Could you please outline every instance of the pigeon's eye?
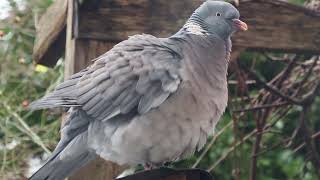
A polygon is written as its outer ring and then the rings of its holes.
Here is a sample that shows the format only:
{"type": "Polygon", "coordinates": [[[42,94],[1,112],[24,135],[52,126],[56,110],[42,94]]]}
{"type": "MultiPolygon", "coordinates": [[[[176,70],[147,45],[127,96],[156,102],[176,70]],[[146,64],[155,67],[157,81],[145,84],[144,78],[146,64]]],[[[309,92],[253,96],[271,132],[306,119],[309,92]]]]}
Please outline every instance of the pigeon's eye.
{"type": "Polygon", "coordinates": [[[221,16],[221,13],[217,12],[216,15],[217,16],[221,16]]]}

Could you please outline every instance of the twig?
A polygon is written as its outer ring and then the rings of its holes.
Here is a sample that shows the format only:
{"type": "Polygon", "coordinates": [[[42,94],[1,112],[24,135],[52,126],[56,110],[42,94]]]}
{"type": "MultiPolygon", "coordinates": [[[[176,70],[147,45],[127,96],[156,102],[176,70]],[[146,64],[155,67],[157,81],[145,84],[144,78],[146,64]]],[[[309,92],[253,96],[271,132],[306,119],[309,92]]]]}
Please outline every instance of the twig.
{"type": "Polygon", "coordinates": [[[293,153],[295,153],[299,151],[300,149],[304,147],[306,143],[305,142],[301,144],[293,150],[293,153]]]}
{"type": "Polygon", "coordinates": [[[300,57],[299,55],[294,55],[291,59],[290,63],[286,66],[286,68],[278,75],[280,75],[278,80],[275,82],[275,86],[280,89],[281,89],[281,86],[285,80],[286,79],[289,77],[296,64],[297,60],[298,61],[300,57]]]}
{"type": "Polygon", "coordinates": [[[277,122],[283,118],[288,112],[290,109],[290,107],[288,107],[282,111],[282,113],[279,112],[277,115],[278,115],[277,119],[273,121],[267,125],[266,126],[267,128],[271,128],[275,126],[277,122]]]}
{"type": "Polygon", "coordinates": [[[320,131],[318,132],[313,135],[312,136],[313,140],[314,139],[320,138],[320,131]]]}
{"type": "Polygon", "coordinates": [[[272,108],[284,106],[290,104],[287,102],[283,102],[281,103],[273,104],[269,104],[253,107],[252,107],[245,109],[241,109],[233,110],[233,112],[237,112],[235,113],[242,112],[255,111],[263,109],[272,108]]]}
{"type": "Polygon", "coordinates": [[[317,63],[319,59],[317,56],[313,56],[315,57],[312,57],[311,61],[313,61],[313,62],[307,73],[302,80],[294,84],[293,83],[293,88],[298,87],[297,93],[298,92],[299,92],[303,86],[305,84],[312,74],[313,70],[317,64],[317,63]]]}
{"type": "MultiPolygon", "coordinates": [[[[252,180],[256,180],[257,168],[257,162],[258,158],[257,154],[258,154],[260,150],[260,146],[262,139],[262,137],[265,129],[266,130],[267,129],[266,125],[266,121],[270,114],[271,110],[272,109],[264,109],[260,111],[258,111],[254,114],[256,122],[257,131],[256,138],[255,142],[252,148],[252,156],[250,170],[250,174],[249,179],[252,180]]],[[[272,96],[268,96],[268,95],[263,98],[261,102],[261,103],[265,104],[269,104],[273,102],[271,101],[274,101],[274,97],[272,96]]]]}
{"type": "Polygon", "coordinates": [[[291,136],[290,140],[286,146],[286,147],[290,147],[292,145],[293,141],[298,134],[299,130],[301,130],[302,127],[304,122],[304,118],[299,118],[299,122],[297,126],[291,136]]]}
{"type": "MultiPolygon", "coordinates": [[[[229,80],[228,83],[230,85],[235,85],[239,84],[238,81],[233,80],[229,80]]],[[[257,83],[253,80],[248,80],[244,82],[246,83],[244,84],[249,85],[257,83]]]]}
{"type": "Polygon", "coordinates": [[[292,97],[290,97],[284,94],[278,89],[273,86],[268,84],[259,78],[257,74],[251,70],[245,67],[244,68],[253,79],[256,80],[257,84],[259,84],[263,86],[264,88],[265,89],[273,94],[274,94],[289,102],[290,103],[297,105],[301,105],[301,102],[292,97]]]}
{"type": "MultiPolygon", "coordinates": [[[[300,115],[301,122],[302,122],[301,127],[302,133],[304,137],[304,141],[305,141],[307,147],[311,154],[311,161],[315,168],[319,170],[320,168],[320,157],[318,153],[317,149],[313,140],[311,137],[311,134],[306,122],[307,116],[308,111],[309,113],[309,107],[304,107],[300,115]]],[[[318,171],[317,170],[317,174],[320,179],[320,172],[318,171]]]]}
{"type": "Polygon", "coordinates": [[[316,87],[310,92],[305,95],[301,101],[301,104],[305,106],[310,106],[314,101],[317,95],[318,96],[320,93],[320,81],[318,81],[316,87]]]}
{"type": "Polygon", "coordinates": [[[266,152],[270,152],[269,151],[274,149],[282,145],[287,143],[287,142],[291,140],[291,138],[288,138],[284,140],[279,143],[276,144],[271,146],[271,147],[260,152],[255,156],[259,156],[265,154],[266,152]]]}
{"type": "Polygon", "coordinates": [[[31,130],[31,129],[28,125],[28,124],[24,122],[24,121],[16,112],[12,111],[11,107],[5,102],[2,102],[2,103],[5,108],[9,113],[11,115],[19,122],[26,131],[27,133],[33,141],[41,147],[46,153],[50,154],[51,152],[44,144],[39,136],[31,130]]]}
{"type": "MultiPolygon", "coordinates": [[[[296,147],[293,151],[293,153],[295,153],[300,150],[300,149],[306,145],[305,141],[304,143],[303,143],[296,147]]],[[[316,139],[320,137],[320,131],[316,133],[311,136],[312,139],[316,139]]]]}
{"type": "Polygon", "coordinates": [[[252,154],[251,164],[250,173],[250,180],[254,180],[256,179],[257,167],[257,156],[258,158],[257,154],[259,153],[261,140],[262,140],[262,132],[260,128],[259,129],[259,125],[256,126],[258,126],[257,129],[256,139],[255,143],[253,147],[252,154]]]}
{"type": "MultiPolygon", "coordinates": [[[[6,164],[7,164],[7,148],[4,148],[3,151],[3,155],[1,168],[0,172],[1,170],[1,174],[4,172],[6,164]]],[[[6,146],[7,142],[7,136],[8,135],[4,134],[4,142],[5,140],[4,146],[6,146]]],[[[5,126],[7,124],[8,120],[8,118],[6,118],[5,122],[5,126]]]]}
{"type": "Polygon", "coordinates": [[[222,128],[218,133],[213,136],[211,141],[209,143],[205,149],[201,154],[197,160],[193,165],[192,168],[196,168],[197,166],[207,153],[210,149],[216,140],[227,128],[231,126],[233,122],[231,120],[227,125],[222,128]]]}
{"type": "Polygon", "coordinates": [[[286,56],[282,57],[277,57],[272,55],[265,52],[263,53],[262,53],[268,60],[275,61],[286,62],[286,63],[291,60],[286,56]]]}
{"type": "Polygon", "coordinates": [[[207,169],[208,172],[210,172],[214,169],[215,169],[216,166],[220,164],[220,162],[221,162],[232,152],[240,145],[254,135],[257,131],[256,129],[254,130],[250,133],[245,136],[242,140],[242,141],[239,142],[230,148],[229,149],[229,150],[222,155],[214,164],[207,169]]]}

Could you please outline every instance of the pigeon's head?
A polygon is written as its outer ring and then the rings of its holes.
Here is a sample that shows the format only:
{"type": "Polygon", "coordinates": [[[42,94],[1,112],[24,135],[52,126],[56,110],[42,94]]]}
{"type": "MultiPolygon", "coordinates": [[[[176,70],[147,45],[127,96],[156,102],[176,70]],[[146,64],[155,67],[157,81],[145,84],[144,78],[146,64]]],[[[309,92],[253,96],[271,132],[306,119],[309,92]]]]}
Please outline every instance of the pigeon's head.
{"type": "Polygon", "coordinates": [[[243,22],[239,19],[240,15],[238,10],[231,4],[226,2],[220,1],[208,0],[202,4],[192,15],[184,27],[188,31],[195,34],[214,34],[219,36],[224,39],[229,37],[235,32],[240,30],[245,31],[248,29],[247,24],[243,22]]]}

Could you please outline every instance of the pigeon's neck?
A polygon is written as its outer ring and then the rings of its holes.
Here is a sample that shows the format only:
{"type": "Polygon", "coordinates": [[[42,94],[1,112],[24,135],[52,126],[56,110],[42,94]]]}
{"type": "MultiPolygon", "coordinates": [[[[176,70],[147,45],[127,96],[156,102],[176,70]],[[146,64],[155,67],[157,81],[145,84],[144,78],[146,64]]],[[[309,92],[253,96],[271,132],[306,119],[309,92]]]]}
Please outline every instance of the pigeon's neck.
{"type": "Polygon", "coordinates": [[[215,36],[225,40],[230,39],[230,36],[234,33],[230,32],[226,32],[229,30],[224,28],[224,27],[217,24],[214,28],[210,28],[204,25],[204,24],[201,19],[197,18],[197,16],[196,15],[192,15],[186,23],[180,30],[176,35],[185,34],[189,34],[205,36],[215,36]]]}
{"type": "Polygon", "coordinates": [[[214,36],[206,36],[187,34],[181,34],[177,36],[170,37],[181,44],[180,45],[184,59],[186,78],[191,82],[196,89],[203,91],[213,92],[222,91],[220,90],[226,91],[227,86],[227,72],[229,57],[231,49],[231,42],[229,39],[226,41],[218,37],[214,36]]]}
{"type": "Polygon", "coordinates": [[[203,28],[200,24],[201,23],[197,23],[189,20],[182,28],[181,31],[189,34],[200,35],[205,36],[209,35],[208,31],[203,28]]]}

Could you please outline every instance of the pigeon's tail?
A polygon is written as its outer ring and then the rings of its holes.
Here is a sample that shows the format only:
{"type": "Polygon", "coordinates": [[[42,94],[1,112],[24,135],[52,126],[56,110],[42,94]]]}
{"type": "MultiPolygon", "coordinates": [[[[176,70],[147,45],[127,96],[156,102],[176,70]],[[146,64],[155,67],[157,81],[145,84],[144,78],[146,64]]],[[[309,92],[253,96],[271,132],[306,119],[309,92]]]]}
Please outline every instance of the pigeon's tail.
{"type": "Polygon", "coordinates": [[[95,159],[97,156],[94,152],[89,150],[88,145],[88,131],[87,131],[90,119],[87,116],[82,110],[71,109],[69,114],[68,119],[61,130],[62,134],[62,137],[53,153],[44,166],[39,169],[36,173],[29,178],[31,180],[62,180],[73,173],[75,171],[82,167],[90,161],[95,159]]]}
{"type": "Polygon", "coordinates": [[[34,174],[28,179],[31,180],[62,180],[64,179],[71,174],[85,165],[92,160],[93,160],[97,157],[94,153],[86,152],[81,154],[76,157],[69,159],[60,160],[59,152],[56,156],[49,159],[44,166],[43,166],[34,174]]]}

